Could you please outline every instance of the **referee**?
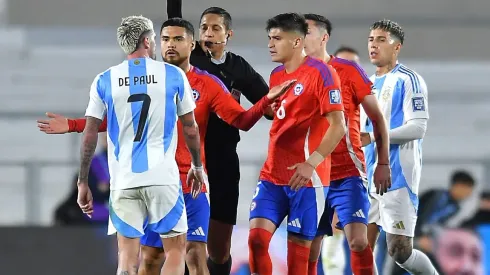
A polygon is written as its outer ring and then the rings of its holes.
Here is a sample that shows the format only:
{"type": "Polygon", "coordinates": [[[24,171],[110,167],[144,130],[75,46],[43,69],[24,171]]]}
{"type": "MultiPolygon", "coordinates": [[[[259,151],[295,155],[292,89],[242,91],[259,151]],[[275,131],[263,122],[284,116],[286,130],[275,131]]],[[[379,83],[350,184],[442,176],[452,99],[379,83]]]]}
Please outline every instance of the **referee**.
{"type": "MultiPolygon", "coordinates": [[[[236,223],[239,192],[239,182],[240,178],[239,161],[236,149],[240,138],[238,130],[219,119],[214,113],[210,115],[205,142],[206,164],[210,186],[210,220],[207,246],[209,255],[208,266],[211,275],[229,275],[232,263],[230,252],[233,227],[236,223]]],[[[244,58],[226,50],[227,41],[233,36],[231,15],[225,10],[218,7],[210,7],[203,12],[200,19],[199,32],[199,40],[191,55],[191,64],[216,76],[225,84],[235,99],[240,102],[242,93],[251,103],[255,103],[269,92],[269,88],[265,81],[251,66],[244,58]]],[[[182,0],[168,0],[167,5],[168,18],[182,17],[182,0]]],[[[272,118],[272,109],[268,113],[272,118]]]]}

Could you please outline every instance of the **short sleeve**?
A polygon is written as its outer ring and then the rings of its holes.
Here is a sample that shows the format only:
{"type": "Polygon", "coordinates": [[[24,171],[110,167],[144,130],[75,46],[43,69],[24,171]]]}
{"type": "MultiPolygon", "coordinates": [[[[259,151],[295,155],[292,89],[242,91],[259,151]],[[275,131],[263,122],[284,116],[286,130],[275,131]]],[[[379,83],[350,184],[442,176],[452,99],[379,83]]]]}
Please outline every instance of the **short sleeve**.
{"type": "Polygon", "coordinates": [[[85,113],[85,116],[93,117],[98,119],[103,120],[105,115],[106,110],[106,106],[103,99],[105,92],[105,81],[110,81],[110,79],[105,80],[105,74],[97,76],[94,80],[90,88],[90,93],[88,106],[85,113]]]}
{"type": "Polygon", "coordinates": [[[412,74],[408,77],[407,77],[403,83],[404,94],[404,98],[403,107],[405,119],[407,121],[414,119],[429,119],[428,106],[428,93],[426,84],[422,77],[416,74],[412,74]]]}
{"type": "Polygon", "coordinates": [[[373,84],[370,80],[365,71],[358,64],[353,62],[353,66],[349,73],[349,78],[351,82],[351,86],[353,90],[357,100],[357,104],[361,104],[366,96],[373,94],[373,84]]]}
{"type": "Polygon", "coordinates": [[[340,80],[338,75],[336,71],[330,66],[325,64],[325,68],[322,68],[322,72],[318,72],[317,77],[317,81],[316,95],[319,101],[321,115],[323,116],[331,112],[336,111],[343,111],[342,95],[340,87],[340,80]]]}
{"type": "Polygon", "coordinates": [[[210,75],[206,82],[206,91],[212,96],[208,97],[210,101],[211,110],[219,116],[224,121],[231,125],[236,118],[243,112],[245,111],[237,101],[235,100],[226,87],[217,77],[210,75]]]}
{"type": "Polygon", "coordinates": [[[194,110],[196,106],[192,95],[192,89],[188,80],[184,73],[180,68],[176,68],[179,72],[180,73],[179,84],[179,90],[177,98],[177,116],[181,116],[193,111],[194,110]]]}

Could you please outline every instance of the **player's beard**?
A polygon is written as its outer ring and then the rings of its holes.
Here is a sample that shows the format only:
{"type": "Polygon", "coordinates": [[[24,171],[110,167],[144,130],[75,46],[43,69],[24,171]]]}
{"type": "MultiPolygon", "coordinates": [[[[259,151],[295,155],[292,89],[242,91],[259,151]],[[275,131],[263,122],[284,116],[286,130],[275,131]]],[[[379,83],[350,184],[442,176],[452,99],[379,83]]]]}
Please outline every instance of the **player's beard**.
{"type": "Polygon", "coordinates": [[[169,58],[166,58],[165,55],[162,55],[162,59],[166,62],[173,65],[177,66],[181,67],[180,66],[186,59],[186,57],[181,57],[178,53],[177,55],[169,58]]]}

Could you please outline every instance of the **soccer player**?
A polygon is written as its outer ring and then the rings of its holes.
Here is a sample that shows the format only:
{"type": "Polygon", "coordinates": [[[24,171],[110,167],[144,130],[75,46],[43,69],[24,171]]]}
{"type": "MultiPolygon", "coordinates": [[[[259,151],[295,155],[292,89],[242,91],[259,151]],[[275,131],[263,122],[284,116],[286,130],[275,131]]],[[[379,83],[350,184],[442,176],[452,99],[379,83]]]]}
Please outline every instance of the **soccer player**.
{"type": "Polygon", "coordinates": [[[139,239],[144,233],[144,225],[160,235],[166,248],[166,260],[162,272],[166,274],[183,274],[187,223],[186,211],[175,158],[177,131],[177,115],[182,122],[184,135],[192,160],[190,176],[194,184],[194,188],[199,189],[203,181],[199,134],[193,111],[195,106],[192,96],[192,91],[183,71],[178,67],[155,60],[155,34],[152,21],[141,16],[131,16],[123,19],[117,30],[118,43],[127,55],[127,60],[96,76],[90,90],[90,100],[86,112],[87,121],[85,126],[81,148],[81,163],[78,187],[78,203],[83,212],[92,215],[92,197],[87,181],[89,167],[97,144],[98,130],[107,111],[110,181],[111,188],[110,201],[109,234],[113,229],[117,232],[119,252],[118,274],[138,274],[139,239]]]}
{"type": "Polygon", "coordinates": [[[383,194],[390,185],[389,145],[388,132],[383,115],[378,105],[376,97],[372,93],[372,84],[365,72],[357,63],[329,55],[326,50],[332,27],[330,21],[321,15],[313,14],[305,14],[308,25],[308,33],[306,37],[305,49],[307,54],[328,63],[336,70],[340,78],[345,117],[348,131],[331,156],[331,165],[330,184],[327,196],[326,208],[319,226],[317,236],[313,242],[311,252],[309,274],[316,274],[316,266],[320,252],[323,235],[333,235],[331,226],[334,210],[337,214],[338,220],[337,227],[342,228],[345,233],[351,252],[351,264],[352,272],[357,275],[373,275],[373,254],[367,239],[367,215],[370,205],[368,196],[365,164],[360,135],[360,109],[361,105],[373,123],[374,134],[378,145],[377,150],[379,164],[374,175],[374,182],[379,193],[383,194]]]}
{"type": "MultiPolygon", "coordinates": [[[[207,264],[212,275],[230,275],[232,260],[230,253],[233,228],[237,220],[237,212],[239,196],[240,167],[239,160],[236,150],[240,138],[238,129],[219,119],[215,114],[211,114],[208,125],[208,129],[205,141],[207,170],[210,184],[210,203],[211,211],[209,228],[208,247],[209,259],[207,264]]],[[[264,80],[244,58],[227,49],[227,43],[234,37],[231,15],[225,9],[218,7],[211,7],[203,11],[200,19],[199,32],[199,40],[191,55],[191,64],[219,78],[225,85],[236,100],[240,103],[242,93],[251,103],[255,103],[268,93],[269,88],[264,80]]],[[[169,18],[182,16],[182,0],[167,0],[167,10],[169,18]]],[[[272,118],[272,109],[269,109],[266,116],[272,118]]]]}
{"type": "MultiPolygon", "coordinates": [[[[371,27],[368,42],[368,47],[370,62],[376,66],[376,73],[370,78],[374,83],[375,92],[384,115],[390,128],[389,134],[390,142],[390,164],[392,172],[392,185],[388,192],[382,196],[371,191],[371,207],[369,213],[369,222],[368,233],[369,243],[373,248],[379,235],[378,225],[385,231],[389,255],[403,268],[413,274],[437,274],[436,270],[426,255],[420,251],[413,248],[413,238],[417,218],[418,198],[418,189],[421,175],[422,155],[422,141],[427,127],[428,113],[427,87],[422,77],[396,60],[404,42],[404,30],[396,23],[389,20],[376,21],[371,27]]],[[[378,141],[372,139],[373,121],[368,118],[365,129],[369,133],[362,136],[363,144],[368,144],[365,151],[369,182],[373,182],[373,175],[378,167],[383,164],[375,152],[375,147],[379,146],[378,141]]]]}
{"type": "MultiPolygon", "coordinates": [[[[163,23],[160,31],[161,39],[162,58],[167,62],[178,66],[185,71],[193,92],[193,96],[196,106],[195,113],[201,139],[205,137],[210,112],[215,112],[225,121],[239,129],[247,131],[262,117],[265,111],[275,98],[285,92],[291,81],[274,88],[253,107],[246,112],[234,99],[220,80],[204,71],[190,65],[189,58],[194,45],[194,29],[191,23],[179,18],[172,18],[163,23]]],[[[209,205],[205,185],[203,185],[202,193],[195,198],[191,195],[191,187],[184,184],[183,189],[189,227],[187,234],[187,264],[190,274],[208,274],[206,262],[206,244],[208,232],[209,212],[209,205]]],[[[140,268],[144,274],[159,274],[159,270],[164,259],[164,255],[160,238],[155,233],[148,231],[142,239],[142,264],[140,268]]],[[[191,167],[191,158],[185,147],[186,146],[182,132],[182,125],[178,123],[179,131],[177,146],[176,157],[182,183],[186,182],[187,173],[191,167]]],[[[80,131],[85,125],[85,119],[69,120],[59,117],[65,122],[63,129],[70,131],[80,131]]],[[[57,130],[56,125],[50,126],[55,121],[51,120],[41,124],[41,130],[46,131],[46,129],[57,130]]],[[[204,154],[204,145],[200,150],[204,154]]],[[[100,130],[105,131],[104,124],[100,130]]]]}
{"type": "Polygon", "coordinates": [[[259,180],[250,208],[249,259],[252,274],[268,275],[272,274],[272,264],[268,252],[269,244],[274,232],[286,216],[288,216],[288,275],[306,275],[308,270],[308,258],[311,242],[317,233],[317,226],[324,208],[325,199],[324,188],[330,181],[330,155],[345,133],[345,125],[339,77],[333,68],[322,61],[306,56],[304,49],[304,42],[308,27],[304,17],[295,13],[287,13],[278,15],[268,20],[267,25],[269,40],[268,46],[273,61],[283,64],[272,71],[269,85],[273,87],[286,80],[298,79],[293,89],[279,98],[280,106],[276,112],[270,132],[270,138],[267,159],[260,173],[259,180]]]}
{"type": "Polygon", "coordinates": [[[359,64],[360,62],[359,53],[354,48],[347,46],[342,46],[336,50],[334,54],[334,56],[344,59],[352,61],[359,64]]]}

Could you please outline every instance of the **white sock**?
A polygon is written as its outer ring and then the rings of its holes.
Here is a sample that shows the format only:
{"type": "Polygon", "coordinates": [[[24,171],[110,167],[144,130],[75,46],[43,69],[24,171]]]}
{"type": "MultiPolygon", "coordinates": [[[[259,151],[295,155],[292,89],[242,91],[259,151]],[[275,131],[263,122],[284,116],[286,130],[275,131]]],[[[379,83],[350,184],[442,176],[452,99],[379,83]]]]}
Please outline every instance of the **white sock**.
{"type": "Polygon", "coordinates": [[[412,274],[416,275],[420,274],[421,275],[439,275],[428,257],[422,252],[418,250],[413,249],[410,257],[403,263],[397,263],[398,265],[412,274]]]}

